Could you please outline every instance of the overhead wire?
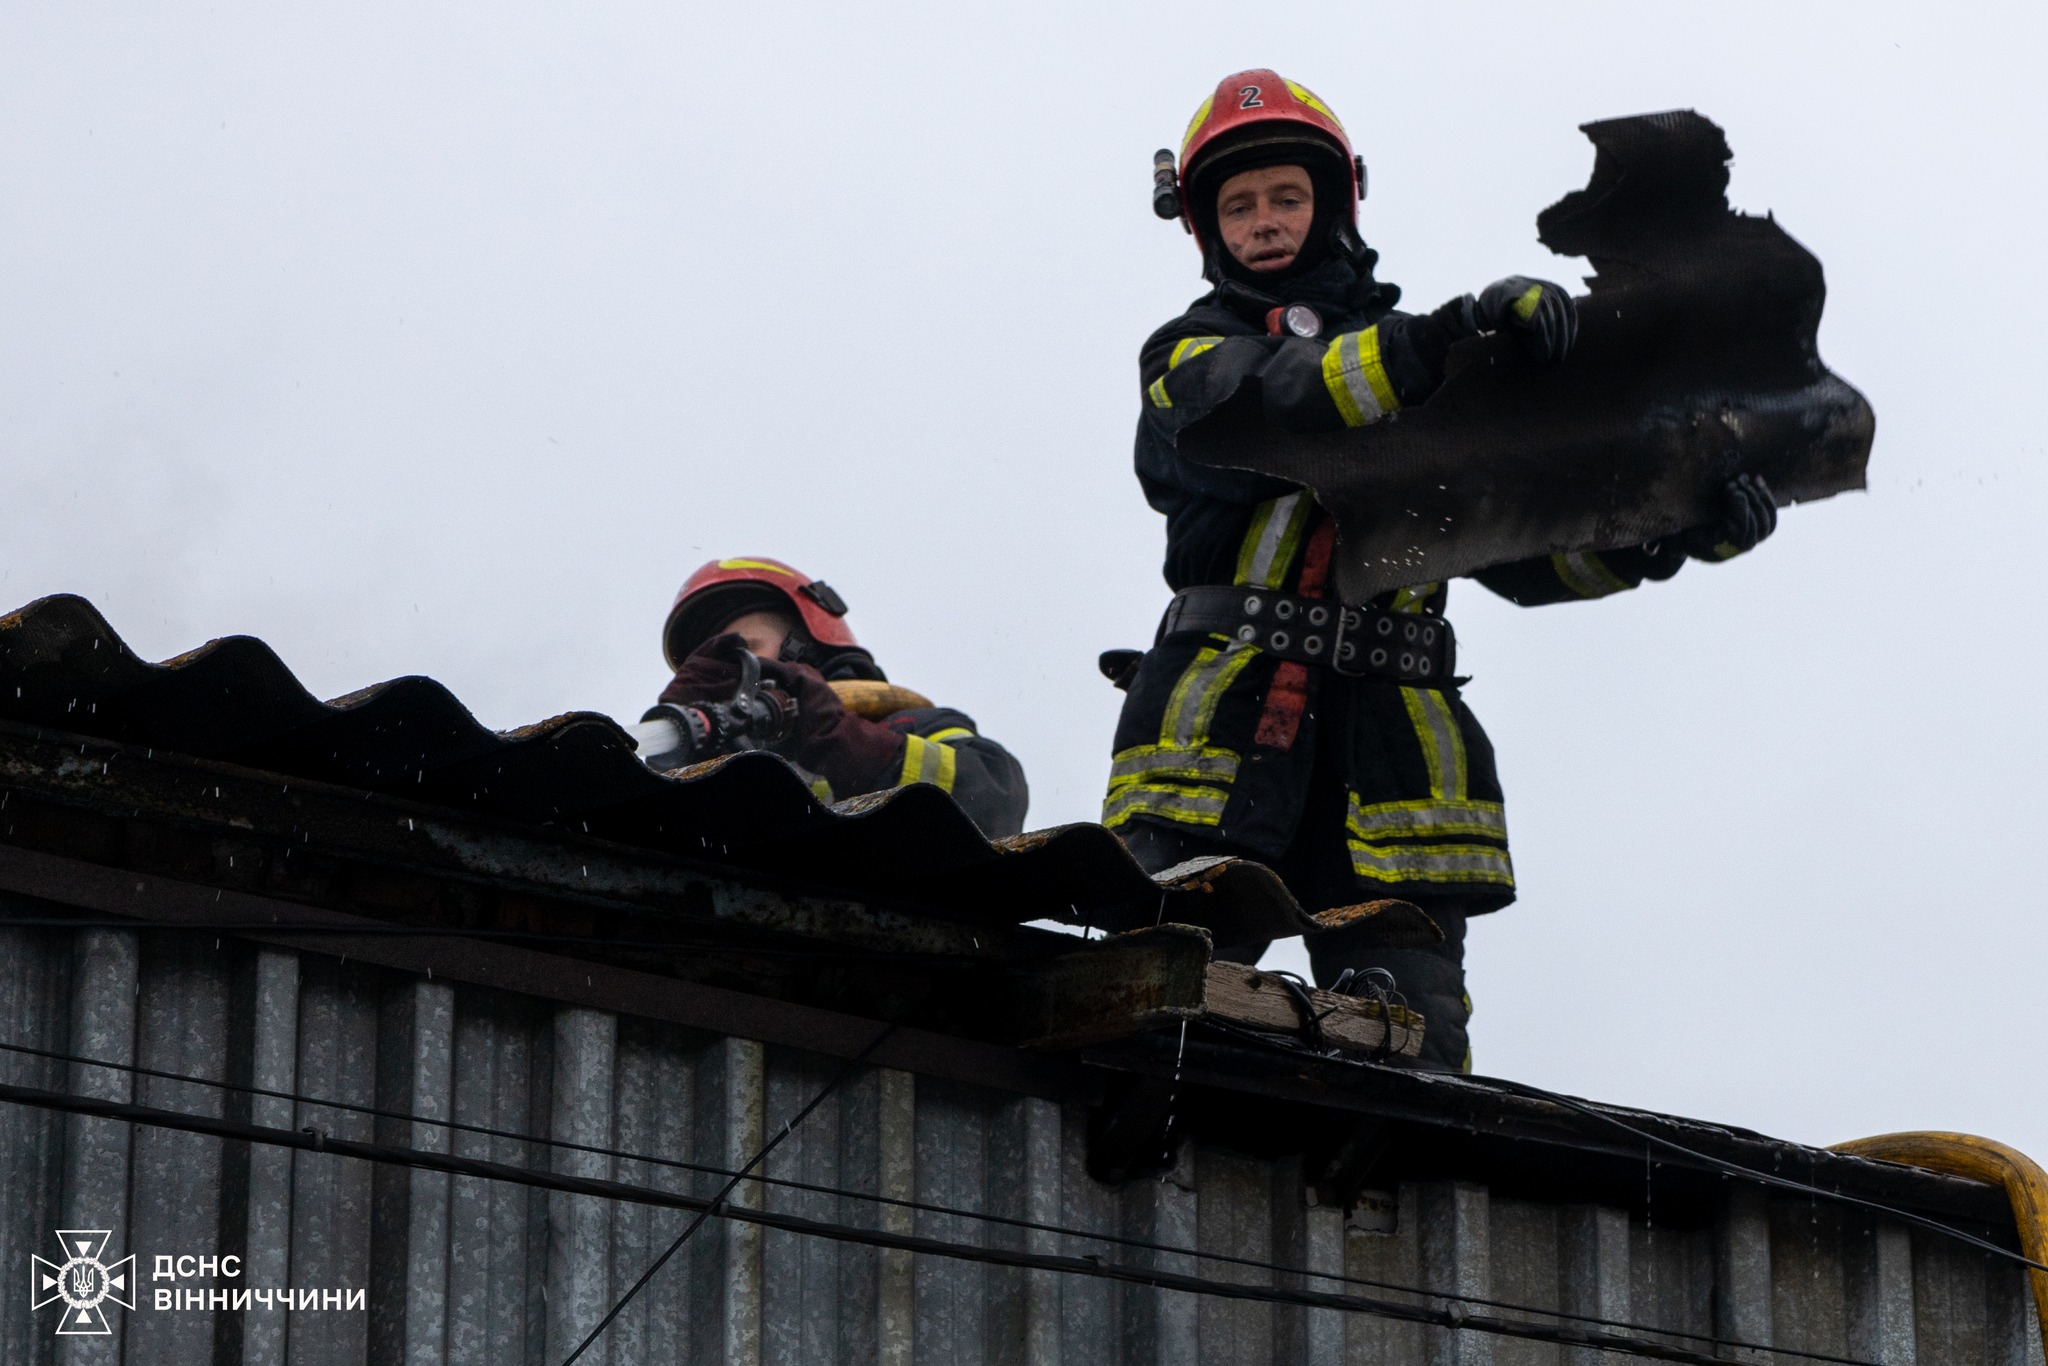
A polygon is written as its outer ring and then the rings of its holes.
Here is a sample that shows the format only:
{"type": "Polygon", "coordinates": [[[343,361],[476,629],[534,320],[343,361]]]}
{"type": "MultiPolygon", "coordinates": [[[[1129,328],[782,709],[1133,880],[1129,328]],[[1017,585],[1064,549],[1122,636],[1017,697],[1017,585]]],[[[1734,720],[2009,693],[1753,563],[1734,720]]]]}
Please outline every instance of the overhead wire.
{"type": "MultiPolygon", "coordinates": [[[[1729,1176],[1797,1194],[1829,1200],[1885,1216],[1966,1245],[2029,1269],[2048,1273],[2048,1265],[1931,1218],[1815,1184],[1802,1182],[1720,1158],[1627,1123],[1597,1106],[1544,1088],[1492,1076],[1478,1083],[1460,1077],[1465,1084],[1498,1089],[1559,1106],[1624,1131],[1637,1138],[1729,1176]]],[[[1352,1068],[1368,1066],[1333,1053],[1314,1053],[1282,1037],[1265,1034],[1223,1021],[1208,1019],[1204,1026],[1249,1039],[1263,1047],[1296,1056],[1311,1055],[1331,1064],[1352,1068]]]]}
{"type": "Polygon", "coordinates": [[[873,1054],[897,1028],[892,1022],[879,1030],[873,1039],[836,1074],[741,1167],[625,1293],[613,1305],[564,1361],[563,1366],[573,1366],[661,1269],[709,1219],[724,1209],[725,1201],[753,1169],[797,1129],[810,1114],[873,1054]]]}
{"type": "MultiPolygon", "coordinates": [[[[1878,1202],[1751,1168],[1708,1154],[1634,1126],[1595,1106],[1557,1092],[1500,1078],[1488,1078],[1482,1084],[1559,1105],[1725,1174],[1790,1192],[1829,1200],[1889,1217],[2036,1271],[2048,1272],[2048,1265],[1936,1220],[1878,1202]]],[[[489,1136],[575,1148],[581,1146],[409,1115],[166,1073],[156,1073],[129,1065],[49,1054],[70,1061],[279,1098],[489,1134],[489,1136]]],[[[1315,1058],[1352,1069],[1372,1065],[1312,1048],[1287,1038],[1212,1018],[1202,1021],[1204,1027],[1238,1037],[1270,1051],[1315,1058]]],[[[498,933],[547,937],[547,932],[491,931],[392,926],[368,928],[371,933],[388,928],[388,932],[448,937],[498,933]]],[[[282,926],[260,922],[237,922],[221,926],[218,932],[300,929],[316,933],[363,933],[354,927],[282,926]]],[[[601,1154],[710,1172],[716,1170],[668,1160],[601,1149],[588,1149],[601,1154]]],[[[195,925],[163,925],[124,921],[107,923],[110,927],[125,929],[206,929],[195,925]]],[[[47,920],[50,927],[83,928],[96,923],[51,917],[47,920]]],[[[33,1053],[44,1051],[0,1041],[0,1050],[33,1053]]],[[[38,924],[42,921],[11,918],[0,920],[0,926],[38,924]]],[[[660,940],[648,946],[674,949],[690,947],[660,940]]],[[[868,1200],[881,1199],[856,1192],[827,1191],[868,1200]]],[[[1065,1230],[1076,1237],[1095,1238],[1100,1235],[1065,1230]]],[[[792,1184],[768,1178],[753,1178],[771,1184],[792,1184]]],[[[589,941],[622,946],[619,941],[593,939],[589,941]]],[[[1362,1282],[1382,1288],[1400,1289],[1375,1282],[1362,1282]]],[[[983,1218],[968,1211],[948,1211],[983,1218]]],[[[1168,1249],[1185,1254],[1191,1250],[1168,1249]]]]}
{"type": "MultiPolygon", "coordinates": [[[[1587,1330],[1577,1325],[1471,1314],[1456,1298],[1429,1291],[1413,1292],[1428,1299],[1451,1301],[1443,1308],[1281,1286],[1222,1281],[1090,1257],[1073,1257],[961,1243],[728,1204],[703,1197],[405,1147],[338,1138],[313,1129],[294,1131],[0,1083],[0,1101],[169,1129],[636,1203],[691,1211],[795,1234],[953,1259],[1117,1281],[1193,1294],[1365,1314],[1454,1330],[1471,1331],[1700,1366],[1720,1366],[1727,1358],[1645,1338],[1587,1330]]],[[[1877,1366],[1865,1359],[1720,1340],[1719,1346],[1838,1366],[1877,1366]]],[[[1665,1336],[1694,1336],[1650,1329],[1665,1336]]]]}
{"type": "Polygon", "coordinates": [[[1714,1336],[1452,1292],[1326,1271],[957,1207],[760,1174],[677,1159],[541,1136],[283,1091],[230,1083],[0,1041],[2,1051],[288,1101],[301,1105],[420,1124],[465,1133],[726,1178],[741,1177],[756,1184],[906,1209],[912,1212],[964,1219],[1003,1227],[1242,1267],[1275,1275],[1296,1276],[1527,1314],[1542,1314],[1583,1324],[1718,1343],[1724,1340],[1714,1336]]]}

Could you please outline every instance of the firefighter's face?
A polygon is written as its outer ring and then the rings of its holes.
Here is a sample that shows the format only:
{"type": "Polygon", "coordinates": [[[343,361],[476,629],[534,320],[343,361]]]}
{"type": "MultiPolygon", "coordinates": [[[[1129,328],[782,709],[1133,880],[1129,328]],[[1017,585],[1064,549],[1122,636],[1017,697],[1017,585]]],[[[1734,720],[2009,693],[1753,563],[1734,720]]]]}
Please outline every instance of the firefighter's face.
{"type": "Polygon", "coordinates": [[[721,633],[732,633],[740,636],[749,652],[759,657],[772,660],[779,658],[783,645],[799,628],[796,619],[788,614],[770,610],[748,612],[726,624],[721,633]]]}
{"type": "Polygon", "coordinates": [[[1268,272],[1286,269],[1300,252],[1314,220],[1314,190],[1309,174],[1300,166],[1282,165],[1244,171],[1226,180],[1218,192],[1217,212],[1219,231],[1226,248],[1239,263],[1254,272],[1268,272]]]}

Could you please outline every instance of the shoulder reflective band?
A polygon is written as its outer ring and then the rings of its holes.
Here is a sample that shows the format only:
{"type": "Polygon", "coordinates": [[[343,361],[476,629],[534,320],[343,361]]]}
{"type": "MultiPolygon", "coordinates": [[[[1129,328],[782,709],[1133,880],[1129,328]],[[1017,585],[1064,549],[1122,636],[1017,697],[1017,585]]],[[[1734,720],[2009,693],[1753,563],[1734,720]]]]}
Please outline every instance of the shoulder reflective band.
{"type": "MultiPolygon", "coordinates": [[[[1184,363],[1212,349],[1225,339],[1220,336],[1198,336],[1183,339],[1176,343],[1169,356],[1168,365],[1168,374],[1184,363]]],[[[1147,394],[1154,407],[1167,408],[1174,406],[1165,388],[1166,375],[1162,375],[1148,386],[1147,394]]]]}

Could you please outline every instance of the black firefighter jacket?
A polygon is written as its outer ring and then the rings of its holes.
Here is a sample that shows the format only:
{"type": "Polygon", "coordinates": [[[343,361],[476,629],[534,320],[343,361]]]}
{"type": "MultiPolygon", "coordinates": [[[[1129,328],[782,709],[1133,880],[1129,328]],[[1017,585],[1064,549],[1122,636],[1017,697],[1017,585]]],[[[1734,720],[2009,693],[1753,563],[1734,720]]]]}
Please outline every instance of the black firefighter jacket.
{"type": "MultiPolygon", "coordinates": [[[[1163,637],[1143,659],[1120,717],[1103,819],[1112,828],[1134,821],[1159,822],[1271,860],[1286,850],[1302,817],[1318,752],[1342,779],[1344,836],[1360,897],[1455,897],[1469,913],[1497,909],[1515,896],[1503,803],[1490,743],[1451,679],[1442,687],[1405,686],[1387,678],[1342,678],[1319,666],[1281,660],[1219,634],[1181,633],[1163,637]]],[[[1175,452],[1175,433],[1253,384],[1267,423],[1298,431],[1366,425],[1424,400],[1439,386],[1451,338],[1434,316],[1393,312],[1398,290],[1371,281],[1370,254],[1333,306],[1328,288],[1309,300],[1325,321],[1317,339],[1267,336],[1263,318],[1277,300],[1228,282],[1152,335],[1141,352],[1143,410],[1136,437],[1135,468],[1149,504],[1167,518],[1166,580],[1171,588],[1237,584],[1320,597],[1326,580],[1333,525],[1304,489],[1267,476],[1197,465],[1175,452]]],[[[1550,557],[1491,568],[1474,577],[1522,606],[1597,598],[1674,574],[1686,556],[1669,545],[1550,557]]],[[[1382,594],[1371,607],[1441,616],[1448,586],[1433,581],[1382,594]]]]}

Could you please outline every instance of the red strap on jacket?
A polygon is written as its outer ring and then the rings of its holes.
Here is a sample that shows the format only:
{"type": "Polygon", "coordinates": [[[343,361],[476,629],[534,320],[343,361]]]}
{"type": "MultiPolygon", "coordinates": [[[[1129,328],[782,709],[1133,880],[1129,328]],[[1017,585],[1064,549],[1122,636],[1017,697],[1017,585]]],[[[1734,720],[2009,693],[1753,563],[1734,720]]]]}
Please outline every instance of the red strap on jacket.
{"type": "MultiPolygon", "coordinates": [[[[1307,703],[1309,665],[1296,661],[1280,661],[1266,693],[1265,704],[1254,739],[1256,744],[1283,751],[1291,750],[1297,738],[1307,703]]],[[[1316,519],[1305,549],[1296,594],[1307,597],[1323,597],[1334,543],[1334,520],[1320,509],[1314,514],[1316,519]]]]}

